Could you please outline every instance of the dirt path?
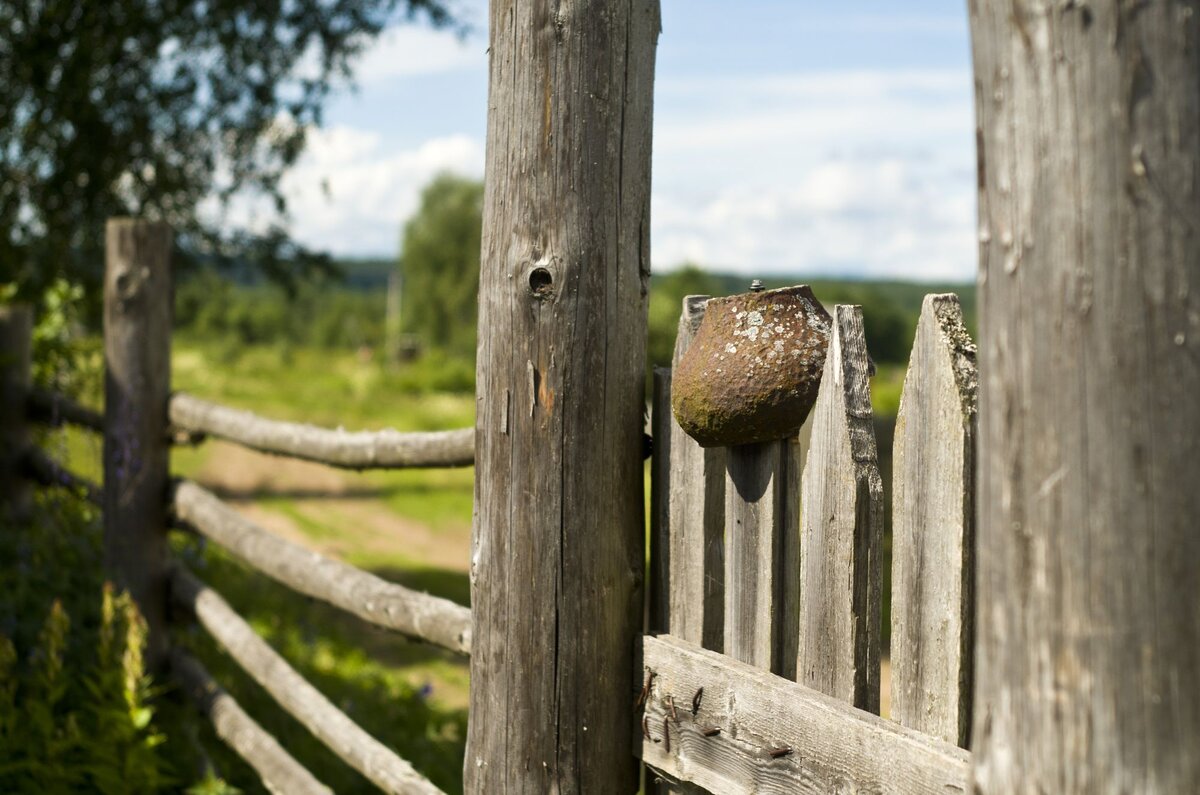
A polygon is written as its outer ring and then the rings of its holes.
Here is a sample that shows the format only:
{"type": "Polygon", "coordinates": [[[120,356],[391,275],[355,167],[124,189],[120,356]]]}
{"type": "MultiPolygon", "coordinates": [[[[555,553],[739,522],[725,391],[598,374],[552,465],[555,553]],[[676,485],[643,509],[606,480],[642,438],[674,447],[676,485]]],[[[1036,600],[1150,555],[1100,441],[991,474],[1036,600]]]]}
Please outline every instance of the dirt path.
{"type": "Polygon", "coordinates": [[[247,517],[286,538],[313,550],[338,557],[393,559],[401,556],[431,567],[466,572],[469,564],[470,527],[466,526],[446,528],[435,531],[424,523],[398,515],[376,497],[372,484],[356,473],[339,471],[314,463],[266,455],[220,441],[211,444],[211,449],[195,479],[221,495],[247,517]],[[277,510],[260,502],[260,498],[273,495],[286,497],[294,513],[277,510]]]}

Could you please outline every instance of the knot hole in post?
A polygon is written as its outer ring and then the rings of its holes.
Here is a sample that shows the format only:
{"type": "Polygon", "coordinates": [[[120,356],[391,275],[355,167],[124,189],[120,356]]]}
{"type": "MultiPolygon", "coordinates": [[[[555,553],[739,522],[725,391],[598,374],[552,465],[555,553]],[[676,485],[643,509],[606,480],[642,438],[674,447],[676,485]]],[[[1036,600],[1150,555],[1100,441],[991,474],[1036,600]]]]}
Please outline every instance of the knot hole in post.
{"type": "Polygon", "coordinates": [[[544,300],[552,297],[554,293],[553,278],[551,271],[547,268],[539,265],[534,267],[529,271],[528,280],[530,294],[535,298],[539,300],[544,300]]]}

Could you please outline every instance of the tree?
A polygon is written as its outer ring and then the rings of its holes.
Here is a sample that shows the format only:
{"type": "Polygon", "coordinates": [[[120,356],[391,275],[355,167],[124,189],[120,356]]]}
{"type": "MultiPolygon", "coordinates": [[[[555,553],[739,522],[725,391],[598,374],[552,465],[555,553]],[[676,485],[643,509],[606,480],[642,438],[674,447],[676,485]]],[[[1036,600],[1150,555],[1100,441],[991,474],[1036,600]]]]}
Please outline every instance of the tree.
{"type": "Polygon", "coordinates": [[[425,343],[456,353],[474,354],[476,335],[483,195],[483,184],[477,181],[443,172],[424,188],[418,212],[405,224],[400,261],[404,281],[402,314],[406,329],[421,336],[425,343]]]}
{"type": "Polygon", "coordinates": [[[181,255],[248,262],[269,275],[286,278],[297,265],[325,265],[328,261],[294,244],[282,228],[287,206],[279,188],[281,175],[302,153],[307,129],[320,123],[322,107],[332,88],[349,78],[354,57],[397,16],[423,19],[436,26],[454,25],[447,0],[193,0],[0,0],[0,199],[0,282],[16,282],[25,298],[36,298],[54,277],[65,276],[95,293],[101,272],[104,219],[118,214],[168,221],[174,228],[181,255]],[[237,194],[272,205],[277,219],[263,234],[227,228],[218,211],[202,219],[200,205],[214,196],[221,209],[237,194]]]}

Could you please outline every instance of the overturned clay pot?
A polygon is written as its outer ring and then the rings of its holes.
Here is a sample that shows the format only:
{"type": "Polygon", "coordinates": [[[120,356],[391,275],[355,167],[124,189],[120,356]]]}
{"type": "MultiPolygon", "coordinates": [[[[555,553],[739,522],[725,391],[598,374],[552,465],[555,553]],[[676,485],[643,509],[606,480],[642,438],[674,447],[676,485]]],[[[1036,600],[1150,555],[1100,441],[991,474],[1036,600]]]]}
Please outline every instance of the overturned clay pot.
{"type": "Polygon", "coordinates": [[[795,434],[805,421],[816,400],[831,332],[831,318],[807,284],[774,290],[748,293],[708,300],[697,334],[672,373],[672,410],[679,425],[703,447],[741,445],[783,438],[795,434]]]}

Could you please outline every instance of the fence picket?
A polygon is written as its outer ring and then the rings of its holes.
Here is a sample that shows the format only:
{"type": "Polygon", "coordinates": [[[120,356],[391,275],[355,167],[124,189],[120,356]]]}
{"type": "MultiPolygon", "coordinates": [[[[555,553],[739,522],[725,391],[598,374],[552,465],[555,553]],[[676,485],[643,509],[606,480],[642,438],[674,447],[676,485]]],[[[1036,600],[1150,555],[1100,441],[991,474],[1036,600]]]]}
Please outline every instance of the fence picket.
{"type": "Polygon", "coordinates": [[[892,718],[905,725],[966,748],[970,723],[973,626],[975,436],[977,373],[974,345],[966,331],[957,295],[927,295],[924,301],[898,413],[894,449],[892,645],[892,718]]]}
{"type": "Polygon", "coordinates": [[[870,365],[866,350],[861,307],[840,305],[835,308],[833,328],[817,401],[812,413],[811,445],[803,474],[801,493],[801,589],[796,681],[876,714],[879,708],[880,599],[880,552],[883,518],[882,484],[878,467],[868,383],[870,365]]]}
{"type": "Polygon", "coordinates": [[[784,674],[783,645],[785,611],[782,607],[784,540],[787,533],[787,516],[795,514],[788,510],[790,475],[795,465],[789,466],[793,441],[785,439],[728,448],[725,509],[726,517],[726,563],[725,650],[728,655],[743,662],[778,673],[784,674]]]}
{"type": "MultiPolygon", "coordinates": [[[[724,448],[703,448],[682,430],[671,415],[668,380],[663,406],[669,434],[667,441],[669,464],[667,519],[669,603],[668,629],[672,634],[718,652],[723,648],[725,585],[724,561],[725,473],[726,452],[724,448]]],[[[677,364],[689,346],[703,317],[708,296],[688,296],[684,300],[673,360],[677,364]]]]}

